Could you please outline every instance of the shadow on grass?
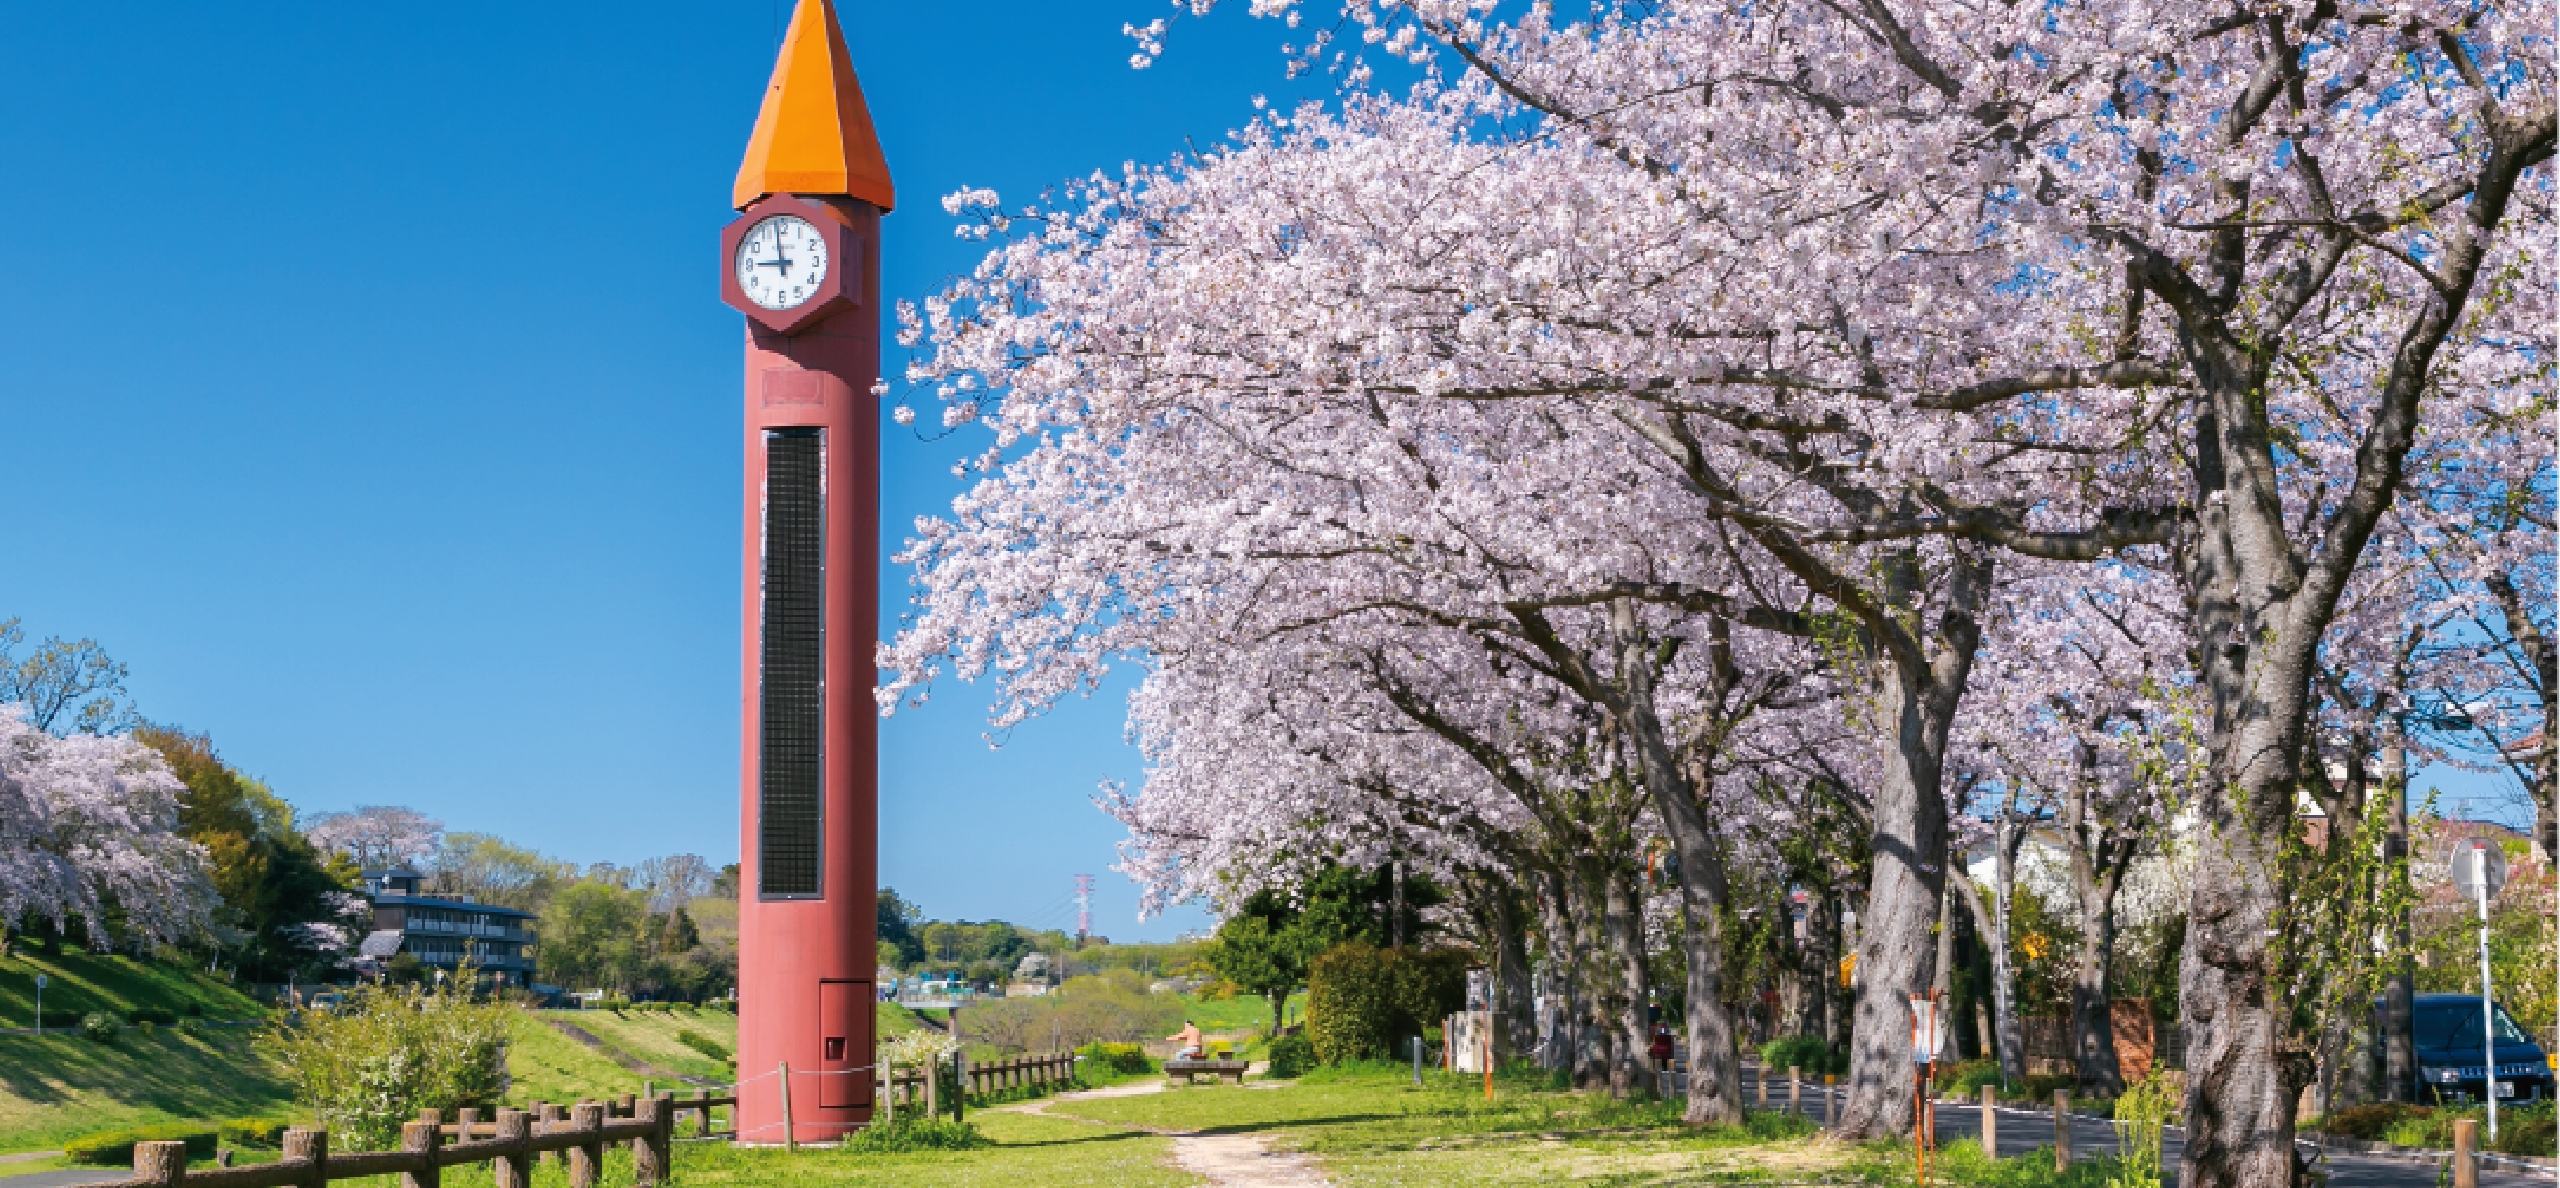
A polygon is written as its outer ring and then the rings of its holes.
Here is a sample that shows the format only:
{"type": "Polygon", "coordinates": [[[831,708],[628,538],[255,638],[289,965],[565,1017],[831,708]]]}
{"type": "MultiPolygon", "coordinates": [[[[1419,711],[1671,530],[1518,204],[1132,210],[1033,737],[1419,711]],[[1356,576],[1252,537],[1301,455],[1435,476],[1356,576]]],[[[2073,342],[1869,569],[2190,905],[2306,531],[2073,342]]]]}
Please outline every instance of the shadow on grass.
{"type": "Polygon", "coordinates": [[[1409,1119],[1411,1115],[1399,1114],[1367,1113],[1228,1124],[1203,1127],[1181,1133],[1203,1136],[1254,1133],[1295,1128],[1409,1119]]]}
{"type": "Polygon", "coordinates": [[[1023,1140],[997,1140],[992,1149],[998,1150],[1086,1146],[1098,1143],[1122,1142],[1163,1137],[1149,1132],[1132,1130],[1103,1133],[1067,1138],[1023,1140]]]}
{"type": "Polygon", "coordinates": [[[259,1114],[273,1109],[290,1098],[290,1088],[254,1050],[252,1035],[241,1032],[191,1036],[164,1029],[148,1037],[129,1031],[112,1043],[99,1043],[76,1036],[0,1036],[0,1094],[37,1107],[95,1104],[98,1097],[135,1109],[154,1109],[181,1116],[206,1117],[259,1114]]]}

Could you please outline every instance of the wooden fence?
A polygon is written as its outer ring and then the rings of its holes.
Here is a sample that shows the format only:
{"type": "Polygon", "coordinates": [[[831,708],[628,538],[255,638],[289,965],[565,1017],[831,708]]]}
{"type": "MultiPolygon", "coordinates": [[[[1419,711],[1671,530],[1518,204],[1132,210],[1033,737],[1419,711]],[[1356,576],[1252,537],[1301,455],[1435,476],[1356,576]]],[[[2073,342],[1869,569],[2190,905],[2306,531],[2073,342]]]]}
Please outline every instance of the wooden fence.
{"type": "Polygon", "coordinates": [[[968,1067],[969,1092],[982,1095],[1027,1086],[1045,1086],[1070,1080],[1074,1077],[1074,1057],[1070,1052],[1033,1055],[968,1067]]]}
{"type": "MultiPolygon", "coordinates": [[[[459,1165],[492,1163],[496,1188],[530,1188],[533,1161],[566,1158],[570,1188],[598,1188],[606,1145],[629,1143],[638,1185],[653,1186],[666,1182],[680,1113],[694,1115],[691,1139],[737,1139],[735,1087],[721,1095],[698,1089],[691,1097],[625,1095],[617,1101],[584,1101],[569,1107],[538,1101],[526,1109],[498,1109],[485,1122],[476,1108],[459,1109],[449,1125],[436,1109],[403,1126],[399,1151],[330,1153],[326,1129],[296,1128],[285,1131],[281,1161],[267,1165],[190,1169],[184,1141],[145,1141],[135,1146],[133,1177],[93,1188],[326,1188],[331,1181],[398,1174],[401,1188],[441,1188],[441,1169],[459,1165]],[[725,1129],[717,1114],[728,1110],[725,1129]]],[[[1073,1079],[1076,1059],[1072,1053],[1051,1053],[967,1067],[969,1092],[982,1095],[1023,1086],[1048,1086],[1073,1079]]],[[[884,1079],[880,1121],[891,1120],[900,1101],[934,1103],[934,1089],[922,1071],[910,1071],[884,1079]]]]}
{"type": "Polygon", "coordinates": [[[597,1188],[607,1145],[629,1143],[638,1185],[665,1183],[670,1165],[676,1099],[663,1095],[646,1099],[623,1098],[623,1109],[591,1100],[566,1109],[540,1102],[535,1110],[500,1109],[486,1128],[491,1137],[482,1139],[474,1111],[459,1111],[456,1125],[445,1126],[435,1110],[403,1126],[401,1148],[396,1151],[330,1153],[326,1130],[295,1128],[284,1133],[283,1159],[274,1164],[189,1170],[183,1141],[149,1141],[136,1144],[133,1177],[98,1188],[321,1188],[333,1181],[397,1174],[402,1188],[440,1188],[443,1167],[490,1162],[497,1188],[530,1188],[534,1158],[566,1158],[570,1188],[597,1188]]]}

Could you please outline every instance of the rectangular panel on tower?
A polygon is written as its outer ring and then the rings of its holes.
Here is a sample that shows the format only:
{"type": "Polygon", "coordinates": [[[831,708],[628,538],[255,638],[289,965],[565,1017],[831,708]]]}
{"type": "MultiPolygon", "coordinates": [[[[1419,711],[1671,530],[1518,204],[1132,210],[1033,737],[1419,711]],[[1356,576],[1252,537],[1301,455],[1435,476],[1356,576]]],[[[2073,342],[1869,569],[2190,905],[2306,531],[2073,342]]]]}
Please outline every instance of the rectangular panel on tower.
{"type": "Polygon", "coordinates": [[[766,432],[760,674],[760,784],[758,893],[765,898],[815,897],[821,894],[823,793],[825,535],[823,430],[794,427],[766,432]]]}

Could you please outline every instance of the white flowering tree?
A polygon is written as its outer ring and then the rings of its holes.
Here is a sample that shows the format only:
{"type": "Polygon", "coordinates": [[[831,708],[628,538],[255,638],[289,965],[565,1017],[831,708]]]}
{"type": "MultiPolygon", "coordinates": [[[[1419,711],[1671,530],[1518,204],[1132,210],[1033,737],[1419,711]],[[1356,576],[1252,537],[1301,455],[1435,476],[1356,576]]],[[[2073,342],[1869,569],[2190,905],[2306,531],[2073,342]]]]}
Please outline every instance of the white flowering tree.
{"type": "Polygon", "coordinates": [[[39,917],[64,930],[77,917],[95,942],[106,943],[108,910],[115,909],[134,938],[170,943],[195,938],[207,928],[215,898],[203,849],[176,834],[181,785],[156,752],[126,737],[79,734],[60,738],[35,727],[23,705],[0,703],[0,926],[20,927],[39,917]]]}
{"type": "MultiPolygon", "coordinates": [[[[981,191],[954,196],[973,233],[1003,239],[981,268],[911,315],[947,424],[987,423],[986,482],[919,539],[923,611],[892,649],[892,699],[941,668],[1003,674],[1014,714],[1086,683],[1109,655],[1146,650],[1164,617],[1226,614],[1271,571],[1349,551],[1374,559],[1368,589],[1334,579],[1321,593],[1478,620],[1638,603],[1817,641],[1869,689],[1868,884],[1846,1132],[1873,1135],[1907,1127],[1899,996],[1929,983],[1949,836],[1943,772],[2004,560],[2086,564],[2138,549],[2190,592],[2175,617],[2204,711],[2200,825],[2219,850],[2199,864],[2181,1003],[2192,1030],[2186,1184],[2289,1184],[2292,1104],[2309,1071],[2270,933],[2294,890],[2284,859],[2316,711],[2314,675],[2345,596],[2403,485],[2423,427],[2466,397],[2501,400],[2519,352],[2550,358],[2547,257],[2554,116],[2548,3],[2300,4],[2245,10],[2191,2],[1978,7],[1927,0],[1626,6],[1578,23],[1441,0],[1344,4],[1342,27],[1433,72],[1406,95],[1375,93],[1354,56],[1341,109],[1272,113],[1196,160],[1078,183],[1059,207],[1006,210],[981,191]],[[1445,579],[1481,610],[1396,593],[1445,579]]],[[[1638,743],[1629,766],[1657,800],[1677,783],[1638,743]]]]}

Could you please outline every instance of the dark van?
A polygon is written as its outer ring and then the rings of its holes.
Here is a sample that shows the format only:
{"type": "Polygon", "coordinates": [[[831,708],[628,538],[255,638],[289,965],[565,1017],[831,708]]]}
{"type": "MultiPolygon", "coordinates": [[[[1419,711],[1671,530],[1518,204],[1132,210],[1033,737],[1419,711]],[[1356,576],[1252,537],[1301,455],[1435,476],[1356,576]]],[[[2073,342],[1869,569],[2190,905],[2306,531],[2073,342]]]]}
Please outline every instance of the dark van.
{"type": "MultiPolygon", "coordinates": [[[[2487,1089],[2489,1061],[2484,1058],[2485,1030],[2481,997],[2471,994],[2420,994],[2413,998],[2413,1031],[2418,1080],[2413,1100],[2424,1103],[2460,1104],[2481,1101],[2487,1089]]],[[[2543,1049],[2500,1007],[2495,1012],[2497,1095],[2500,1101],[2540,1101],[2554,1098],[2554,1072],[2543,1049]]],[[[2382,1004],[2376,1000],[2377,1020],[2382,1004]]]]}

